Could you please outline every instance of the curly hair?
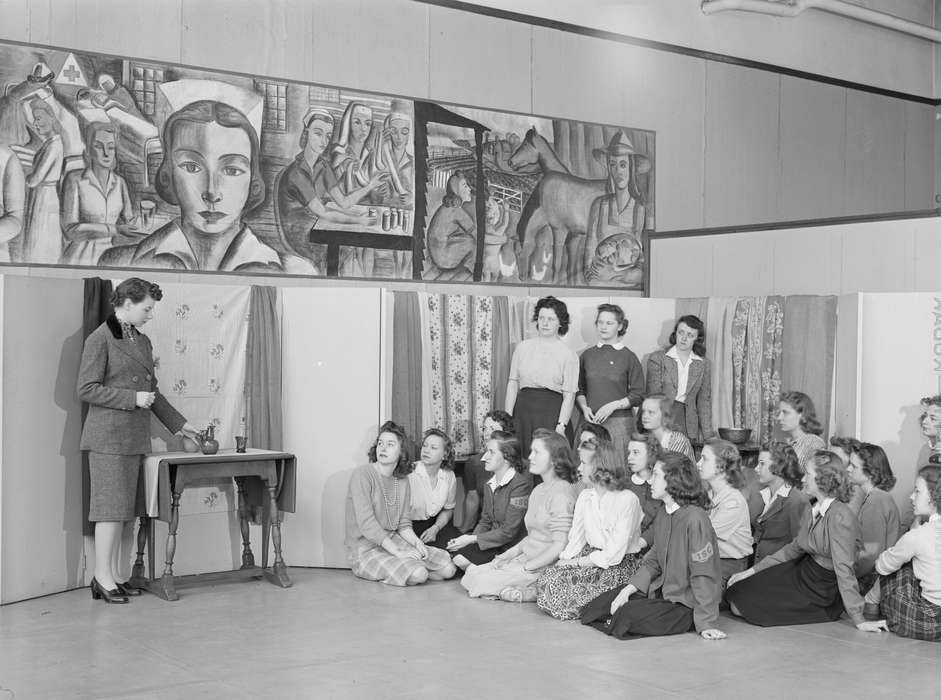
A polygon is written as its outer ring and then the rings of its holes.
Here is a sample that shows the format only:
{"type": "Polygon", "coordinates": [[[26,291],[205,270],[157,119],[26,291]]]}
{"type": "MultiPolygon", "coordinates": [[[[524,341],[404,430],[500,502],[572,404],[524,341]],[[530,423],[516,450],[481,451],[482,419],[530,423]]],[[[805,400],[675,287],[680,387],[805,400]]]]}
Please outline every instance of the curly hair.
{"type": "Polygon", "coordinates": [[[652,433],[643,433],[635,432],[629,437],[629,442],[637,442],[646,444],[647,454],[647,460],[646,469],[651,472],[655,466],[656,462],[660,460],[663,453],[663,449],[660,443],[652,433]]]}
{"type": "Polygon", "coordinates": [[[815,408],[813,402],[807,394],[799,391],[789,391],[781,393],[779,401],[787,404],[793,408],[800,416],[800,428],[806,433],[818,435],[822,434],[823,430],[822,426],[816,415],[815,408]]]}
{"type": "Polygon", "coordinates": [[[787,443],[780,441],[772,441],[761,446],[760,451],[768,452],[771,459],[770,472],[784,480],[784,482],[794,488],[800,488],[804,477],[804,471],[795,450],[787,443]]]}
{"type": "Polygon", "coordinates": [[[831,497],[844,503],[848,503],[852,497],[853,487],[848,474],[839,457],[830,451],[818,450],[814,455],[813,460],[815,473],[814,478],[817,489],[823,497],[831,497]]]}
{"type": "Polygon", "coordinates": [[[548,452],[555,476],[570,483],[575,483],[578,478],[578,464],[564,436],[554,431],[539,427],[532,435],[532,441],[541,440],[545,446],[548,452]]]}
{"type": "Polygon", "coordinates": [[[612,444],[610,432],[602,425],[595,423],[583,423],[577,432],[575,438],[576,444],[572,447],[577,450],[580,446],[580,437],[582,433],[589,433],[595,436],[596,447],[603,443],[612,444]]]}
{"type": "Polygon", "coordinates": [[[742,458],[737,448],[732,442],[716,438],[706,441],[706,446],[710,447],[715,456],[718,470],[723,474],[727,483],[734,488],[739,489],[744,485],[745,479],[742,470],[742,458]]]}
{"type": "Polygon", "coordinates": [[[624,466],[623,461],[619,459],[613,445],[610,441],[603,441],[598,443],[593,462],[594,470],[589,478],[592,482],[612,491],[622,490],[626,488],[630,474],[629,470],[624,466]]]}
{"type": "Polygon", "coordinates": [[[598,306],[596,316],[596,324],[601,313],[611,313],[616,319],[618,323],[618,329],[617,333],[618,337],[624,336],[629,326],[629,322],[623,310],[620,306],[615,304],[606,303],[598,306]]]}
{"type": "Polygon", "coordinates": [[[932,406],[941,408],[941,395],[935,395],[933,396],[925,397],[920,400],[920,404],[926,408],[932,406]]]}
{"type": "Polygon", "coordinates": [[[562,301],[553,296],[546,296],[538,300],[535,307],[532,319],[533,322],[537,322],[540,311],[547,308],[553,310],[557,317],[560,325],[558,332],[559,337],[567,334],[570,324],[570,316],[566,304],[562,301]]]}
{"type": "Polygon", "coordinates": [[[851,437],[832,436],[830,439],[830,446],[843,450],[848,455],[852,453],[862,443],[855,438],[851,437]]]}
{"type": "Polygon", "coordinates": [[[444,455],[440,464],[440,468],[453,472],[455,465],[455,452],[452,439],[443,431],[437,428],[430,428],[425,431],[422,436],[422,447],[427,438],[432,437],[437,437],[441,439],[444,445],[444,455]]]}
{"type": "Polygon", "coordinates": [[[659,461],[662,466],[666,484],[666,491],[678,505],[696,505],[707,510],[712,506],[704,483],[695,464],[685,455],[672,451],[665,451],[659,461]]]}
{"type": "Polygon", "coordinates": [[[516,472],[521,473],[526,471],[527,466],[522,457],[521,446],[518,438],[513,433],[499,430],[494,430],[489,440],[496,441],[499,449],[504,459],[516,472]]]}
{"type": "Polygon", "coordinates": [[[148,296],[156,301],[161,300],[163,295],[160,287],[156,284],[136,277],[132,277],[122,281],[113,291],[109,300],[114,308],[121,307],[127,298],[133,303],[137,304],[145,300],[148,296]]]}
{"type": "Polygon", "coordinates": [[[935,465],[928,465],[920,468],[917,474],[917,477],[924,479],[928,488],[929,495],[929,499],[938,512],[941,512],[941,466],[935,465]]]}
{"type": "Polygon", "coordinates": [[[511,415],[504,410],[498,409],[494,409],[485,414],[484,419],[485,420],[489,418],[500,425],[502,432],[515,433],[514,421],[511,415]]]}
{"type": "Polygon", "coordinates": [[[399,442],[400,452],[398,462],[393,472],[393,476],[397,478],[406,478],[414,469],[414,464],[411,458],[410,442],[405,432],[404,428],[393,421],[387,421],[380,426],[375,441],[366,454],[369,461],[375,463],[377,460],[377,445],[382,434],[391,434],[395,436],[399,442]]]}
{"type": "Polygon", "coordinates": [[[690,329],[697,331],[697,338],[693,343],[692,352],[701,357],[705,357],[706,352],[705,337],[705,327],[703,321],[694,315],[683,315],[675,323],[674,328],[669,337],[669,346],[676,346],[676,336],[680,323],[687,325],[690,329]]]}
{"type": "MultiPolygon", "coordinates": [[[[675,400],[663,394],[653,394],[645,397],[644,401],[648,400],[657,401],[661,414],[661,426],[666,430],[674,430],[673,418],[675,400]]],[[[641,412],[644,409],[641,404],[641,412]]]]}
{"type": "Polygon", "coordinates": [[[862,471],[870,480],[874,487],[886,491],[890,491],[896,483],[896,478],[893,473],[888,459],[884,451],[880,446],[869,443],[859,443],[851,453],[857,455],[862,463],[862,471]]]}

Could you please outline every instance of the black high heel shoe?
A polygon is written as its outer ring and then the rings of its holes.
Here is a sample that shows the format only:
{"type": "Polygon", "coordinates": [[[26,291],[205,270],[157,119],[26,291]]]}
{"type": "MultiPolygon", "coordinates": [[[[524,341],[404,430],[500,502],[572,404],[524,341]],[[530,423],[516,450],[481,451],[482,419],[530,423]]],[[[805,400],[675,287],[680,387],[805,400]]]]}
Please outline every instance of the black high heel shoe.
{"type": "Polygon", "coordinates": [[[140,596],[142,593],[142,589],[132,586],[129,581],[124,583],[116,582],[116,589],[119,593],[119,594],[127,597],[140,596]]]}
{"type": "Polygon", "coordinates": [[[90,585],[91,593],[93,600],[103,599],[106,603],[125,604],[129,602],[127,596],[121,594],[118,588],[109,590],[105,589],[93,578],[90,585]]]}

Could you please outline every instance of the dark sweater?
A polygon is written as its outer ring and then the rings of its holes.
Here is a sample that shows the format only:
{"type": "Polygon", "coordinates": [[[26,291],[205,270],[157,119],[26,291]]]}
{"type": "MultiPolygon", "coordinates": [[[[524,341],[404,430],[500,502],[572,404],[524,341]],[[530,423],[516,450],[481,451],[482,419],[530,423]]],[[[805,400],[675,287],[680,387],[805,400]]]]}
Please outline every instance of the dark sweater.
{"type": "MultiPolygon", "coordinates": [[[[631,407],[637,407],[643,402],[645,381],[642,367],[636,355],[626,347],[618,349],[606,344],[600,347],[593,346],[583,351],[579,359],[578,394],[585,396],[589,406],[593,412],[609,402],[629,397],[631,407]]],[[[630,408],[613,411],[612,416],[631,416],[630,408]]]]}

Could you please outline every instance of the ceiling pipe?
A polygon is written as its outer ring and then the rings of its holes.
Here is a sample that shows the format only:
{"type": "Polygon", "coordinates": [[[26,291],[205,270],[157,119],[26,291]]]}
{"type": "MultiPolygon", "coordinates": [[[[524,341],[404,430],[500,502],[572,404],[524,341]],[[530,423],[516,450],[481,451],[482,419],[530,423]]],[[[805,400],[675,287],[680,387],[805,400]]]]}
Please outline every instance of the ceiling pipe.
{"type": "Polygon", "coordinates": [[[702,0],[701,5],[702,12],[707,15],[725,11],[737,10],[781,17],[794,17],[808,9],[815,9],[850,18],[931,41],[937,43],[941,43],[941,30],[881,12],[866,8],[841,0],[702,0]]]}

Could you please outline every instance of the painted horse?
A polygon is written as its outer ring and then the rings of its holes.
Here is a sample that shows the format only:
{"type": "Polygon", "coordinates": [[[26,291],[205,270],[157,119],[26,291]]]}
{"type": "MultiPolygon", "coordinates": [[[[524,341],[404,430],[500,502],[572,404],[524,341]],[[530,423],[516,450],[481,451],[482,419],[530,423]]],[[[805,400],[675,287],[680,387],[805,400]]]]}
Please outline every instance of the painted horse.
{"type": "Polygon", "coordinates": [[[536,164],[543,175],[526,201],[517,228],[517,234],[522,247],[520,255],[520,273],[530,276],[533,254],[537,248],[547,247],[551,239],[553,272],[551,281],[557,284],[578,284],[584,282],[584,272],[580,263],[584,259],[580,249],[584,244],[590,208],[593,201],[606,193],[607,179],[586,179],[573,175],[556,154],[549,142],[532,127],[508,161],[510,166],[517,171],[536,164]]]}

